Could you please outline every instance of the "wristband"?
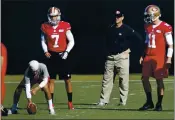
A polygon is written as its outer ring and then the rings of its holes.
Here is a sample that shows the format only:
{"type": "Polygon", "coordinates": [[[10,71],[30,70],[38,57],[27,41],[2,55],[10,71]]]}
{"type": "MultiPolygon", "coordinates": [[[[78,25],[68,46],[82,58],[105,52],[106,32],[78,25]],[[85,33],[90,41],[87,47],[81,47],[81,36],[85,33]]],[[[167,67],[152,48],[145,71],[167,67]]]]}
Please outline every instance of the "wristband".
{"type": "Polygon", "coordinates": [[[167,55],[167,57],[172,57],[173,55],[173,48],[168,48],[167,55]]]}

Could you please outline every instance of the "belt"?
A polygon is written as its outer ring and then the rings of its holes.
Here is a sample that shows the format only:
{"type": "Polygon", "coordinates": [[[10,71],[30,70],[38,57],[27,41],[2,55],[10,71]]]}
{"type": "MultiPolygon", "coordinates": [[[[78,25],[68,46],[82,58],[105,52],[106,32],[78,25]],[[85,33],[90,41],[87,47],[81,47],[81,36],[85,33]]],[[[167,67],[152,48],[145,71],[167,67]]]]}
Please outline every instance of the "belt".
{"type": "Polygon", "coordinates": [[[111,52],[107,55],[117,55],[123,53],[125,51],[121,52],[111,52]]]}

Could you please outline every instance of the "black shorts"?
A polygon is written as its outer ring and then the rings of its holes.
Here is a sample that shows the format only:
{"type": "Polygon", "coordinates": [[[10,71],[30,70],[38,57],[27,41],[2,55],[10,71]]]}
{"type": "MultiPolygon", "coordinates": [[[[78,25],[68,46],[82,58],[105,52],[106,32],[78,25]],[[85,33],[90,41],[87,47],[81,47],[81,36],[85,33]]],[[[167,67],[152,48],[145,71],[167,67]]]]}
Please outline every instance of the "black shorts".
{"type": "Polygon", "coordinates": [[[48,52],[52,55],[51,56],[48,60],[47,58],[47,64],[46,62],[48,69],[48,71],[50,75],[50,79],[56,79],[56,78],[57,73],[59,75],[59,79],[62,80],[66,80],[70,78],[71,78],[71,73],[70,69],[71,71],[70,66],[70,61],[68,59],[69,57],[65,60],[61,58],[60,53],[56,52],[52,52],[50,51],[48,52]]]}

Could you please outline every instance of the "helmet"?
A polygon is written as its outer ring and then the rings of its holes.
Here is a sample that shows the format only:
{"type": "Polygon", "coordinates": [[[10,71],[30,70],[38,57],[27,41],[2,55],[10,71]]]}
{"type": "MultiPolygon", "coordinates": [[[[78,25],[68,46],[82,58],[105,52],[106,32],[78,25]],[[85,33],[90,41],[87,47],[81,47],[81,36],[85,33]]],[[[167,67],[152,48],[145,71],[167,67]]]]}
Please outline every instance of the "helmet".
{"type": "Polygon", "coordinates": [[[35,60],[33,60],[29,62],[29,67],[30,67],[32,71],[37,71],[39,68],[39,62],[35,60]]]}
{"type": "Polygon", "coordinates": [[[60,19],[61,14],[60,9],[56,7],[50,7],[48,11],[47,18],[48,16],[48,21],[50,24],[54,26],[57,25],[61,18],[60,19]],[[53,21],[52,17],[57,17],[55,21],[55,18],[53,21]]]}
{"type": "Polygon", "coordinates": [[[158,19],[158,18],[162,16],[161,15],[160,8],[158,6],[154,5],[150,5],[145,8],[144,17],[144,21],[147,23],[151,23],[158,19]]]}

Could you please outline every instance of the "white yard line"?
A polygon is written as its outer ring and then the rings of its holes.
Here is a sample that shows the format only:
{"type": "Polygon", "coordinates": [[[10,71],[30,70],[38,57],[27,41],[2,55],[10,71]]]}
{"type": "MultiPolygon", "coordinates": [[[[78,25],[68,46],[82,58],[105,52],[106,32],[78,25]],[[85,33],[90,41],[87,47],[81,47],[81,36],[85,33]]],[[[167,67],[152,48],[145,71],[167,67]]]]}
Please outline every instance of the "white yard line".
{"type": "MultiPolygon", "coordinates": [[[[76,82],[81,83],[82,82],[86,83],[97,82],[101,82],[101,80],[93,80],[95,81],[92,80],[90,81],[73,81],[71,82],[76,82]]],[[[19,81],[15,82],[17,81],[9,81],[4,83],[9,84],[13,84],[21,82],[19,81]]],[[[174,80],[173,80],[167,79],[169,80],[164,80],[164,82],[174,83],[174,80]]],[[[131,80],[128,82],[141,82],[141,80],[131,80]]],[[[55,83],[64,83],[64,81],[56,80],[55,83]]],[[[155,80],[150,80],[151,82],[155,82],[155,80]]]]}

